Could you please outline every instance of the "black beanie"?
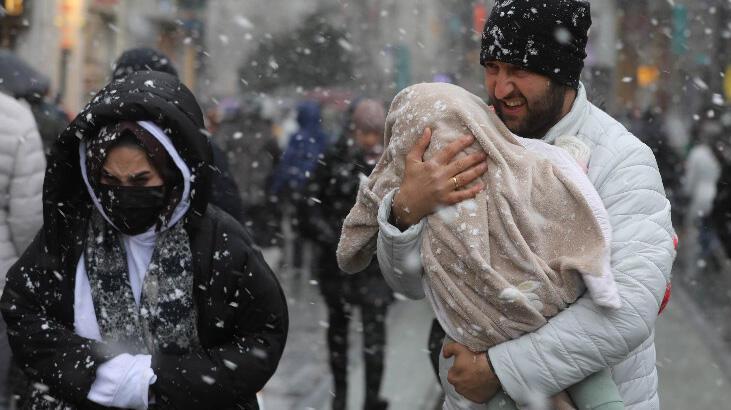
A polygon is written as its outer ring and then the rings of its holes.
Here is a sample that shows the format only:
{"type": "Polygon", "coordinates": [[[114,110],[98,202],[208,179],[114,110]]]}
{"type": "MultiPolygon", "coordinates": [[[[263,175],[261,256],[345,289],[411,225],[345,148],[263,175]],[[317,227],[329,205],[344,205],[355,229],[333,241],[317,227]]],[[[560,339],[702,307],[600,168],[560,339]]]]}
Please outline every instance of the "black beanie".
{"type": "Polygon", "coordinates": [[[155,49],[142,47],[130,49],[124,52],[118,59],[114,65],[112,75],[114,80],[124,77],[136,71],[158,71],[167,73],[177,77],[178,73],[167,56],[155,49]]]}
{"type": "Polygon", "coordinates": [[[588,31],[591,25],[590,3],[585,0],[496,0],[496,3],[486,23],[482,36],[480,64],[484,66],[491,61],[498,61],[515,65],[550,78],[561,84],[577,89],[586,54],[585,49],[588,39],[588,31]]]}

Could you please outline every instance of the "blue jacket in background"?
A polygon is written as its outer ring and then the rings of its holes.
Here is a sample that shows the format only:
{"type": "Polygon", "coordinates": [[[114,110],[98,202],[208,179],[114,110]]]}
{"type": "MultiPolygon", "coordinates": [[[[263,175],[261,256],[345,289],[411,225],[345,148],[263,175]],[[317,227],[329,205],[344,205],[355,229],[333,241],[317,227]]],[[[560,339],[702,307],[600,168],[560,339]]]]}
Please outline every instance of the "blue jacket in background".
{"type": "Polygon", "coordinates": [[[319,157],[324,153],[327,147],[328,137],[321,127],[321,112],[319,104],[313,101],[304,101],[298,105],[297,121],[300,127],[299,131],[291,136],[287,147],[275,171],[271,188],[272,193],[276,194],[289,193],[294,194],[302,192],[306,182],[317,165],[319,157]]]}

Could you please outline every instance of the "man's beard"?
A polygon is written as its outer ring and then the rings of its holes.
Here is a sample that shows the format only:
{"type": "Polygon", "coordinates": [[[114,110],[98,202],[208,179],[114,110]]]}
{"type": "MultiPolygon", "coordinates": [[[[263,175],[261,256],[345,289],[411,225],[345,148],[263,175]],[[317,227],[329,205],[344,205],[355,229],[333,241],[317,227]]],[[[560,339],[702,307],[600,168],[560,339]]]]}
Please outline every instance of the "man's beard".
{"type": "Polygon", "coordinates": [[[526,115],[516,123],[509,124],[514,117],[505,118],[506,116],[502,111],[502,104],[499,100],[490,98],[490,104],[494,106],[496,114],[504,122],[511,132],[521,137],[535,139],[541,139],[561,118],[566,88],[551,82],[543,95],[533,101],[528,101],[526,97],[516,90],[502,100],[520,97],[526,101],[526,115]]]}

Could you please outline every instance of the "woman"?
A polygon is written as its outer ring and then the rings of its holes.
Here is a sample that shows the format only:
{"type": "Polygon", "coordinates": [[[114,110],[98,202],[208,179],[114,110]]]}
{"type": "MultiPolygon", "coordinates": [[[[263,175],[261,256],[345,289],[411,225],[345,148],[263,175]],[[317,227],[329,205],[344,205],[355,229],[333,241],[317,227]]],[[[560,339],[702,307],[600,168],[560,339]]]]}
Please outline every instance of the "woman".
{"type": "Polygon", "coordinates": [[[255,393],[262,388],[276,368],[286,340],[288,321],[286,306],[279,284],[244,230],[232,217],[209,204],[211,151],[203,132],[203,116],[193,94],[173,76],[161,72],[138,72],[108,85],[90,102],[59,138],[51,153],[44,186],[44,228],[10,272],[1,305],[14,355],[34,383],[27,407],[80,409],[105,407],[183,409],[213,408],[220,409],[257,409],[255,393]]]}

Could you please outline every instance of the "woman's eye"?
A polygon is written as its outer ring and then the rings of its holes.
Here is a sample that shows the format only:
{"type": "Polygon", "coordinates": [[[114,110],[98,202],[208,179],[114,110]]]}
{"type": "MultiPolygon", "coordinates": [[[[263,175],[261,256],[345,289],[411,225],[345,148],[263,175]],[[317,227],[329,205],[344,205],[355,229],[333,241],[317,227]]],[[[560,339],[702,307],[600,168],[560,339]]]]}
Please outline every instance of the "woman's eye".
{"type": "Polygon", "coordinates": [[[108,175],[102,175],[101,180],[102,183],[108,185],[119,185],[120,183],[119,179],[115,177],[108,175]]]}

